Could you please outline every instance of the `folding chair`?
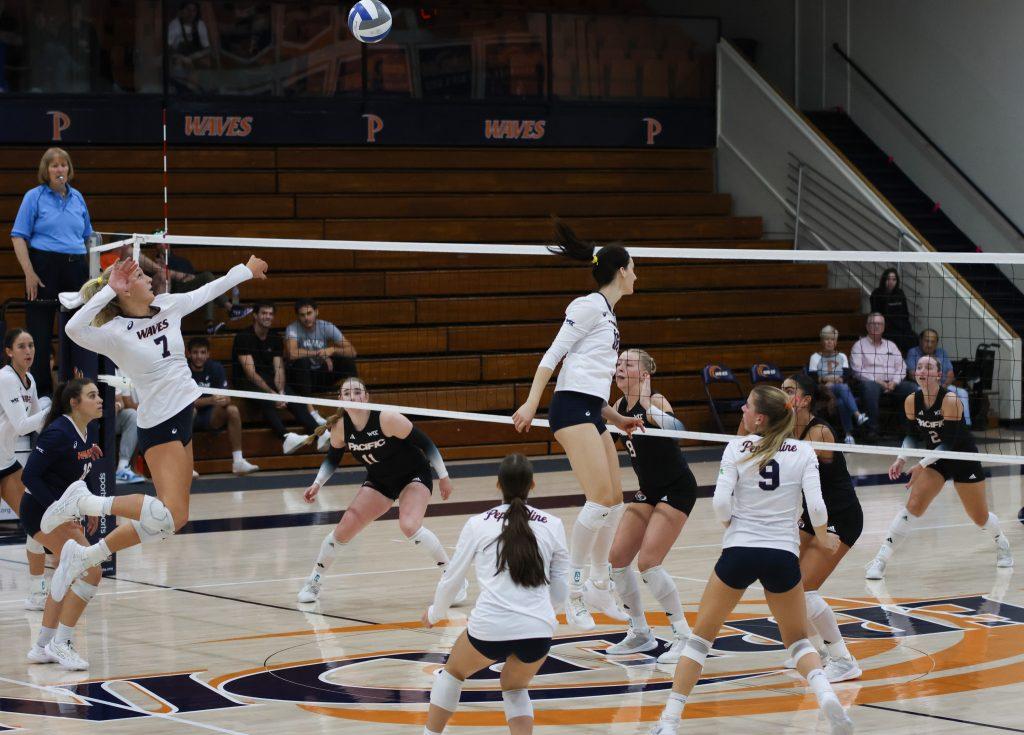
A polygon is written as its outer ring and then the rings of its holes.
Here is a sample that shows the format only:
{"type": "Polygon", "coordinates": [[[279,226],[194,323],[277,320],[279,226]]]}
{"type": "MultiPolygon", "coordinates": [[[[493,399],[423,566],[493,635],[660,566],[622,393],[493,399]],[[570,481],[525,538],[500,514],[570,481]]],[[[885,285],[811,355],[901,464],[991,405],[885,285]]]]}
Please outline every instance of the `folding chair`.
{"type": "Polygon", "coordinates": [[[777,366],[772,363],[764,362],[757,362],[750,367],[751,384],[756,385],[760,383],[768,383],[780,386],[784,379],[782,372],[777,366]]]}
{"type": "Polygon", "coordinates": [[[704,366],[701,373],[704,389],[708,400],[710,412],[719,433],[727,433],[722,421],[722,413],[738,413],[745,402],[746,397],[736,377],[728,367],[720,364],[709,363],[704,366]],[[727,393],[731,393],[736,397],[722,397],[727,393]]]}

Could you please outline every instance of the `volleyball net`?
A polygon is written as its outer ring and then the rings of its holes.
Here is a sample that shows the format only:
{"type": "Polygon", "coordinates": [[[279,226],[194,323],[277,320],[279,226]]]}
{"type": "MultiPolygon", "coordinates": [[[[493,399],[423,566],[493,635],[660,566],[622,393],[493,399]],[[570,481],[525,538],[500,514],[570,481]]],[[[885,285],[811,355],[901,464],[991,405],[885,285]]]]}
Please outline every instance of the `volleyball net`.
{"type": "MultiPolygon", "coordinates": [[[[739,406],[753,382],[778,383],[781,378],[814,367],[849,386],[853,412],[839,390],[824,408],[841,441],[848,432],[858,444],[832,447],[857,454],[895,455],[903,434],[903,399],[914,391],[912,359],[919,354],[937,354],[942,380],[956,390],[984,462],[1024,465],[1020,435],[1022,366],[1020,337],[960,275],[956,269],[1000,268],[1012,283],[1020,283],[1024,254],[777,250],[768,243],[741,249],[724,242],[721,248],[629,247],[638,275],[635,292],[616,306],[622,349],[645,349],[658,364],[651,385],[671,402],[686,432],[649,431],[693,442],[723,442],[735,436],[739,406]],[[885,337],[899,349],[856,341],[868,334],[871,311],[886,312],[885,337]],[[899,291],[874,293],[891,270],[897,274],[899,291]],[[836,356],[821,341],[825,326],[837,332],[836,356]],[[872,375],[885,385],[878,391],[860,379],[872,375]],[[871,391],[879,394],[875,411],[871,391]]],[[[355,366],[377,408],[389,408],[430,421],[428,429],[448,459],[497,457],[514,449],[537,455],[561,452],[543,422],[554,379],[542,399],[537,431],[515,434],[509,416],[525,401],[537,365],[560,326],[569,301],[594,289],[589,267],[553,254],[543,245],[496,243],[423,243],[186,236],[137,234],[94,248],[92,252],[148,253],[182,259],[199,271],[223,272],[253,253],[269,261],[270,279],[244,285],[245,300],[275,305],[273,327],[281,331],[298,319],[294,304],[302,298],[315,300],[319,319],[336,326],[356,351],[355,366]]],[[[233,335],[250,327],[251,317],[211,336],[211,356],[224,364],[233,389],[223,393],[238,399],[282,401],[282,396],[235,389],[241,382],[232,363],[233,335]]],[[[331,409],[345,406],[328,384],[300,391],[290,375],[283,400],[331,409]]],[[[186,321],[186,335],[204,336],[201,321],[186,321]]],[[[927,456],[928,450],[903,450],[905,456],[927,456]]],[[[613,382],[611,403],[622,393],[613,382]]]]}

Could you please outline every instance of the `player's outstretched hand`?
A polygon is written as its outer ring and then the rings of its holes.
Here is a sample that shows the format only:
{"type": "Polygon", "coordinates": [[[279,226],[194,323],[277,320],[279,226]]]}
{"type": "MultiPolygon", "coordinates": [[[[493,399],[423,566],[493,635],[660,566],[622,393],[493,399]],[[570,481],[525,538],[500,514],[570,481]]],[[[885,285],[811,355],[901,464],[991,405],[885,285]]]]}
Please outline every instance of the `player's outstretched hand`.
{"type": "Polygon", "coordinates": [[[304,500],[308,503],[313,503],[318,495],[320,488],[321,490],[319,483],[315,482],[304,492],[304,500]]]}
{"type": "Polygon", "coordinates": [[[265,279],[267,278],[266,274],[268,270],[268,263],[252,254],[246,264],[246,265],[253,274],[253,279],[265,279]]]}
{"type": "Polygon", "coordinates": [[[137,262],[129,258],[117,262],[111,272],[108,283],[113,290],[119,294],[127,294],[130,289],[131,283],[139,267],[137,262]]]}
{"type": "Polygon", "coordinates": [[[906,461],[901,458],[897,458],[890,467],[888,473],[890,480],[898,480],[903,473],[903,468],[906,461]]]}
{"type": "Polygon", "coordinates": [[[445,501],[449,499],[453,490],[451,479],[447,477],[439,480],[439,490],[442,501],[445,501]]]}
{"type": "Polygon", "coordinates": [[[643,419],[640,417],[626,416],[616,413],[611,419],[612,423],[618,428],[630,436],[637,430],[644,432],[644,426],[643,419]]]}

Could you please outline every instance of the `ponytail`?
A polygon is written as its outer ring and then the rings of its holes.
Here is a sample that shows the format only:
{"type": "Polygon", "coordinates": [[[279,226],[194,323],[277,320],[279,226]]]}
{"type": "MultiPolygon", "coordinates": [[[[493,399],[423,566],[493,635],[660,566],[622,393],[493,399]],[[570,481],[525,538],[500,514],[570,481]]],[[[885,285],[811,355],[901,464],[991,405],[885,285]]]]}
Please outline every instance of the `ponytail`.
{"type": "Polygon", "coordinates": [[[497,542],[497,557],[496,572],[501,573],[507,569],[514,583],[522,587],[532,588],[546,585],[549,581],[535,534],[529,524],[530,512],[526,504],[526,499],[533,485],[533,468],[529,460],[522,454],[514,453],[505,457],[499,467],[498,480],[504,499],[508,506],[497,542]]]}
{"type": "MultiPolygon", "coordinates": [[[[79,290],[83,303],[87,302],[108,284],[113,268],[117,265],[115,263],[104,270],[99,277],[88,280],[79,290]]],[[[122,311],[116,297],[101,310],[93,320],[92,325],[98,327],[121,315],[122,311]]]]}
{"type": "Polygon", "coordinates": [[[602,287],[612,282],[621,268],[627,268],[631,260],[629,253],[622,242],[614,242],[597,250],[597,243],[581,241],[571,228],[562,221],[555,219],[556,236],[554,245],[548,247],[549,251],[571,259],[590,263],[592,267],[592,274],[598,286],[602,287]]]}
{"type": "Polygon", "coordinates": [[[94,384],[93,380],[83,377],[78,377],[57,386],[52,397],[52,402],[45,421],[44,427],[49,425],[61,416],[72,412],[71,400],[80,399],[85,388],[94,384]]]}
{"type": "Polygon", "coordinates": [[[757,460],[759,468],[763,469],[779,451],[785,440],[791,436],[795,423],[795,414],[787,394],[778,388],[761,384],[754,387],[751,392],[754,411],[763,415],[769,420],[764,430],[759,432],[760,441],[748,460],[757,460]]]}

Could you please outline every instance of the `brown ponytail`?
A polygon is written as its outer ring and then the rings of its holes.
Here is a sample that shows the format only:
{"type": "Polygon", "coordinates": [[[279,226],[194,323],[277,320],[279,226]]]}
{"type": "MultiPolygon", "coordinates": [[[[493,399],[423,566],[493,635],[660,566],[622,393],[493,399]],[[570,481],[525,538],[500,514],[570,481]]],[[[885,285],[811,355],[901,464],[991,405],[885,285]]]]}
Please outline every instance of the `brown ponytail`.
{"type": "Polygon", "coordinates": [[[514,583],[522,587],[539,587],[549,582],[544,563],[535,535],[529,525],[530,513],[525,501],[533,485],[533,468],[529,460],[523,454],[515,453],[504,457],[499,469],[498,482],[508,507],[503,522],[502,531],[498,538],[496,572],[501,573],[507,569],[514,583]]]}
{"type": "Polygon", "coordinates": [[[768,419],[767,425],[759,432],[760,440],[757,446],[748,459],[757,461],[762,470],[779,451],[784,441],[792,435],[795,422],[795,414],[787,394],[778,388],[761,384],[754,387],[751,393],[754,411],[763,415],[768,419]]]}

